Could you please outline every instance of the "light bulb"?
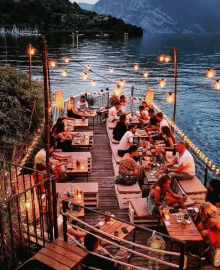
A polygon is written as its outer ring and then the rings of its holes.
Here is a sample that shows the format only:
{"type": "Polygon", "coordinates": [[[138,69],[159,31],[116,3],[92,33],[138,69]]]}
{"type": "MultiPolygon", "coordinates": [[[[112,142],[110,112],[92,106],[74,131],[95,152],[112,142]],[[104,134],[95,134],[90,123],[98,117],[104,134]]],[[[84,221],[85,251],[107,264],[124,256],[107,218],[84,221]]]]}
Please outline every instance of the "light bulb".
{"type": "Polygon", "coordinates": [[[96,80],[92,80],[91,83],[91,84],[93,87],[96,86],[97,82],[96,84],[96,80]]]}
{"type": "Polygon", "coordinates": [[[88,74],[87,73],[83,73],[82,76],[82,80],[84,80],[84,81],[88,79],[88,74]]]}
{"type": "Polygon", "coordinates": [[[139,68],[139,65],[137,64],[136,63],[133,67],[135,71],[136,69],[136,72],[139,68]]]}
{"type": "Polygon", "coordinates": [[[61,74],[61,76],[66,77],[67,77],[67,70],[63,70],[61,74]]]}
{"type": "Polygon", "coordinates": [[[214,83],[214,87],[216,90],[220,90],[220,80],[216,80],[214,83]]]}
{"type": "Polygon", "coordinates": [[[110,73],[113,73],[114,72],[114,68],[112,66],[109,70],[110,73]]]}
{"type": "Polygon", "coordinates": [[[65,63],[69,63],[70,61],[69,57],[65,57],[64,60],[65,63]]]}
{"type": "Polygon", "coordinates": [[[147,78],[149,77],[149,73],[148,72],[144,72],[143,75],[146,79],[147,78]]]}
{"type": "Polygon", "coordinates": [[[214,77],[215,77],[215,73],[214,70],[210,69],[208,69],[207,72],[207,78],[211,78],[210,79],[214,77]]]}
{"type": "Polygon", "coordinates": [[[91,67],[88,65],[87,64],[86,69],[89,71],[91,71],[91,67]]]}
{"type": "Polygon", "coordinates": [[[159,82],[159,84],[161,88],[165,88],[166,87],[166,83],[165,79],[161,79],[159,82]]]}

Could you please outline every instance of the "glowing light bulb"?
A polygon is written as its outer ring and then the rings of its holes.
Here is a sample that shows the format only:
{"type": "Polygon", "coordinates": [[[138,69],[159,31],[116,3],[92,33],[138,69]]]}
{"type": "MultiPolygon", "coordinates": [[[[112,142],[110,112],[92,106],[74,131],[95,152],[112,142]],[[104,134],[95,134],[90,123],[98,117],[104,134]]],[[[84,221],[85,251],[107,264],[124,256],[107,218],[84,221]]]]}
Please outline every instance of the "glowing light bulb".
{"type": "Polygon", "coordinates": [[[112,74],[114,72],[114,68],[112,66],[109,70],[110,73],[112,74]]]}
{"type": "Polygon", "coordinates": [[[125,83],[124,79],[120,79],[119,81],[119,85],[120,87],[124,87],[125,85],[125,83]]]}
{"type": "Polygon", "coordinates": [[[26,202],[27,209],[30,209],[31,204],[28,202],[27,204],[26,202]]]}
{"type": "Polygon", "coordinates": [[[62,77],[67,77],[67,70],[63,70],[61,74],[62,77]]]}
{"type": "Polygon", "coordinates": [[[216,90],[220,90],[220,80],[216,80],[214,83],[214,87],[216,90]]]}
{"type": "Polygon", "coordinates": [[[70,58],[69,57],[65,57],[64,60],[65,63],[69,63],[70,62],[70,58]]]}
{"type": "Polygon", "coordinates": [[[210,69],[208,69],[207,72],[207,78],[211,78],[210,79],[214,77],[215,77],[215,73],[214,70],[210,69]]]}
{"type": "Polygon", "coordinates": [[[87,73],[83,73],[82,76],[82,80],[84,80],[84,81],[88,79],[88,74],[87,73]]]}
{"type": "Polygon", "coordinates": [[[118,97],[120,97],[121,93],[121,89],[120,85],[116,85],[118,86],[114,89],[114,95],[118,97]]]}
{"type": "Polygon", "coordinates": [[[91,71],[91,67],[88,65],[87,64],[86,69],[89,71],[91,71]]]}
{"type": "Polygon", "coordinates": [[[49,63],[50,67],[56,67],[56,61],[54,60],[50,60],[49,63]]]}
{"type": "Polygon", "coordinates": [[[165,88],[166,87],[166,83],[165,79],[161,79],[159,82],[159,86],[162,88],[165,88]]]}
{"type": "Polygon", "coordinates": [[[136,63],[133,67],[135,71],[136,69],[136,72],[139,68],[139,65],[137,64],[136,63]]]}
{"type": "Polygon", "coordinates": [[[35,48],[31,46],[31,44],[28,46],[27,53],[32,56],[35,54],[36,50],[35,48]]]}
{"type": "Polygon", "coordinates": [[[160,56],[159,57],[159,61],[162,62],[163,62],[165,57],[166,56],[162,55],[160,56]]]}
{"type": "Polygon", "coordinates": [[[144,72],[143,75],[146,79],[147,78],[149,77],[149,73],[148,72],[144,72]]]}
{"type": "Polygon", "coordinates": [[[96,86],[97,83],[96,80],[92,80],[91,83],[91,84],[93,87],[96,86]]]}

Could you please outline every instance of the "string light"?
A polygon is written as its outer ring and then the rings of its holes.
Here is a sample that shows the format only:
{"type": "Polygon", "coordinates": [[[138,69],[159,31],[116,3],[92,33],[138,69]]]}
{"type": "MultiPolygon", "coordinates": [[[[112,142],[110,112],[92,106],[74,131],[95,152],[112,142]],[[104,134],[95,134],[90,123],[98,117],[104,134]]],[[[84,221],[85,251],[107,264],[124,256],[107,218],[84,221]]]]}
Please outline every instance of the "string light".
{"type": "Polygon", "coordinates": [[[115,89],[114,90],[114,94],[115,96],[120,97],[121,93],[121,89],[120,85],[117,85],[115,89]]]}
{"type": "Polygon", "coordinates": [[[87,64],[86,69],[89,71],[91,71],[91,67],[88,65],[87,64]]]}
{"type": "Polygon", "coordinates": [[[66,77],[67,77],[67,70],[63,70],[61,74],[61,76],[66,77]]]}
{"type": "Polygon", "coordinates": [[[64,60],[64,62],[68,64],[70,62],[70,58],[69,57],[65,57],[64,60]]]}
{"type": "Polygon", "coordinates": [[[82,76],[82,80],[86,81],[88,78],[88,74],[87,73],[83,73],[82,76]]]}
{"type": "Polygon", "coordinates": [[[96,80],[92,80],[91,83],[91,84],[93,87],[96,86],[97,83],[96,80]]]}
{"type": "Polygon", "coordinates": [[[133,67],[135,71],[136,69],[136,72],[139,68],[139,65],[137,64],[136,63],[133,67]]]}
{"type": "Polygon", "coordinates": [[[220,90],[220,80],[217,80],[214,82],[214,86],[215,90],[220,90]]]}
{"type": "Polygon", "coordinates": [[[36,53],[36,49],[34,47],[33,48],[31,44],[29,44],[27,51],[28,54],[32,56],[36,53]]]}
{"type": "Polygon", "coordinates": [[[167,55],[166,57],[165,55],[164,62],[167,63],[171,61],[171,57],[167,55]]]}
{"type": "Polygon", "coordinates": [[[160,55],[159,57],[159,61],[162,62],[164,61],[165,56],[164,55],[160,55]]]}
{"type": "Polygon", "coordinates": [[[49,66],[53,68],[57,66],[57,62],[55,60],[51,59],[49,61],[49,66]]]}
{"type": "Polygon", "coordinates": [[[162,88],[165,88],[166,87],[166,83],[165,79],[161,79],[159,82],[159,86],[162,88]]]}
{"type": "Polygon", "coordinates": [[[210,79],[214,77],[215,77],[215,73],[214,70],[210,69],[208,69],[207,72],[207,78],[211,78],[210,79]]]}
{"type": "Polygon", "coordinates": [[[166,98],[167,103],[173,103],[174,102],[174,98],[173,93],[170,92],[167,96],[167,100],[166,98]]]}
{"type": "Polygon", "coordinates": [[[112,74],[114,72],[114,68],[112,66],[109,70],[110,73],[112,74]]]}
{"type": "Polygon", "coordinates": [[[146,70],[143,74],[144,77],[147,78],[149,77],[149,74],[146,70]]]}
{"type": "Polygon", "coordinates": [[[119,84],[120,87],[124,87],[125,85],[125,80],[124,79],[120,79],[118,84],[119,84]]]}

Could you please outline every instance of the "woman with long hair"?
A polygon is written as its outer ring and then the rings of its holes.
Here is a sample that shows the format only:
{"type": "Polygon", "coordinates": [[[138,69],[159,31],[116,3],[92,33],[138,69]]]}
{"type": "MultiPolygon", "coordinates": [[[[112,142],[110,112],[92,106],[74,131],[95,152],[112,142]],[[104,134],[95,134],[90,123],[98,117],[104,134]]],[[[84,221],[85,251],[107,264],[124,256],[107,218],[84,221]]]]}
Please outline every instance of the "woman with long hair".
{"type": "Polygon", "coordinates": [[[161,129],[162,135],[164,138],[164,140],[165,146],[160,146],[156,147],[156,149],[157,153],[161,153],[165,154],[167,150],[168,151],[173,151],[174,155],[176,153],[174,144],[176,143],[176,138],[174,134],[172,133],[171,129],[167,126],[163,126],[161,129]]]}
{"type": "Polygon", "coordinates": [[[65,152],[70,152],[71,148],[72,138],[71,134],[67,131],[65,131],[64,126],[64,122],[58,122],[56,128],[52,131],[51,135],[54,140],[57,144],[57,148],[60,149],[65,152]]]}
{"type": "Polygon", "coordinates": [[[67,116],[71,118],[80,119],[81,119],[81,117],[77,112],[75,109],[74,105],[75,103],[75,99],[74,97],[70,97],[67,108],[67,116]]]}
{"type": "Polygon", "coordinates": [[[216,179],[212,179],[209,183],[207,196],[206,197],[206,201],[208,201],[217,207],[220,207],[220,180],[216,179]]]}
{"type": "Polygon", "coordinates": [[[159,211],[159,207],[162,205],[166,205],[170,206],[176,203],[183,209],[186,209],[184,202],[187,199],[186,196],[182,197],[172,192],[171,187],[170,189],[171,180],[170,175],[166,174],[166,175],[161,176],[159,180],[154,184],[147,199],[147,210],[150,215],[158,215],[159,211]]]}
{"type": "Polygon", "coordinates": [[[120,141],[123,136],[127,130],[126,121],[126,114],[125,116],[124,114],[120,116],[119,121],[116,125],[116,126],[113,130],[113,139],[119,141],[120,141]]]}

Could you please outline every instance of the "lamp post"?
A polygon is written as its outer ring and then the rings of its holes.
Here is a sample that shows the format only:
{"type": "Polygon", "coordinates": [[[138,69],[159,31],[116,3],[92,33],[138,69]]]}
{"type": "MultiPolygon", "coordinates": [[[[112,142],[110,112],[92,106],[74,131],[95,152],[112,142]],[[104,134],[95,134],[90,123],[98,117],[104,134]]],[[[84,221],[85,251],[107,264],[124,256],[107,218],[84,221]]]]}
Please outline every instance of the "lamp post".
{"type": "Polygon", "coordinates": [[[32,56],[35,54],[36,50],[37,49],[33,48],[31,44],[29,44],[27,51],[29,58],[29,84],[31,87],[32,79],[32,56]]]}

